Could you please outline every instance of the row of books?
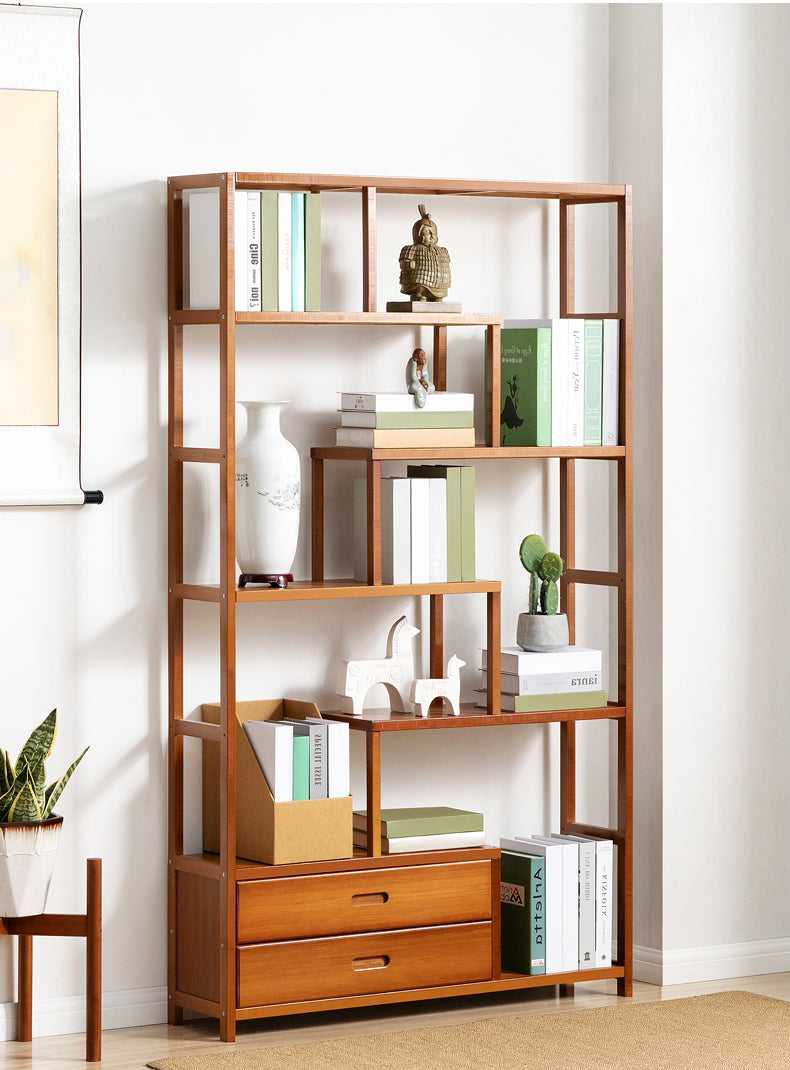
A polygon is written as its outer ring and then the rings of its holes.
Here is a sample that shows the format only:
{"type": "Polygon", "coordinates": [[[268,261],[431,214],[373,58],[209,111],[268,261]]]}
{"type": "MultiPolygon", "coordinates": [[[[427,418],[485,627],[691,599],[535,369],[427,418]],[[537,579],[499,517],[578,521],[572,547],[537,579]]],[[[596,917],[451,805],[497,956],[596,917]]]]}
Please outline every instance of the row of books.
{"type": "Polygon", "coordinates": [[[349,725],[342,722],[332,722],[317,718],[284,718],[275,720],[249,720],[244,723],[246,733],[275,802],[314,799],[347,797],[350,793],[349,725]]]}
{"type": "MultiPolygon", "coordinates": [[[[518,647],[503,647],[500,653],[500,706],[503,711],[524,713],[554,710],[600,708],[607,704],[607,691],[602,689],[602,650],[571,645],[559,650],[541,652],[525,651],[518,647]]],[[[484,648],[480,648],[480,665],[482,672],[482,686],[477,692],[476,705],[485,707],[488,682],[488,651],[484,648]]]]}
{"type": "Polygon", "coordinates": [[[502,326],[500,355],[501,391],[500,444],[515,446],[613,446],[619,443],[619,320],[612,318],[556,318],[541,320],[506,320],[502,326]]]}
{"type": "Polygon", "coordinates": [[[414,397],[405,391],[399,392],[365,393],[359,394],[341,393],[339,414],[340,426],[336,428],[336,445],[372,448],[403,448],[466,447],[475,445],[474,416],[474,395],[470,393],[440,391],[428,395],[422,408],[416,406],[414,397]]]}
{"type": "Polygon", "coordinates": [[[321,203],[319,194],[266,191],[236,191],[234,205],[235,289],[235,306],[237,311],[319,311],[321,306],[321,203]]]}
{"type": "MultiPolygon", "coordinates": [[[[475,468],[471,466],[436,465],[408,465],[407,475],[381,478],[381,545],[382,581],[386,584],[404,584],[473,581],[476,577],[475,511],[475,468]]],[[[354,507],[354,578],[360,582],[367,582],[367,482],[364,476],[353,481],[354,507]]]]}
{"type": "Polygon", "coordinates": [[[534,975],[609,967],[612,962],[612,942],[614,854],[613,840],[551,834],[552,836],[501,838],[501,951],[503,968],[519,973],[534,975]]]}
{"type": "MultiPolygon", "coordinates": [[[[483,846],[485,842],[484,814],[445,806],[431,807],[414,807],[381,809],[382,854],[408,853],[414,851],[449,849],[483,846]]],[[[353,846],[365,849],[367,845],[368,818],[366,809],[353,812],[353,846]]]]}

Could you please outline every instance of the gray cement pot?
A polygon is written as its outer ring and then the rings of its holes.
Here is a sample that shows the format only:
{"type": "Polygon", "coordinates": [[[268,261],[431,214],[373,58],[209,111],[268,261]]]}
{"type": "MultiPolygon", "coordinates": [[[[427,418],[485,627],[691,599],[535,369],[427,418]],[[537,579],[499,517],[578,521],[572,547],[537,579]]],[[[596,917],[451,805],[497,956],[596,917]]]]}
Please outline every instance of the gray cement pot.
{"type": "Polygon", "coordinates": [[[544,614],[538,614],[520,613],[518,619],[516,642],[518,646],[524,650],[536,652],[543,651],[552,651],[564,648],[569,644],[569,632],[566,614],[562,613],[548,615],[544,614]]]}

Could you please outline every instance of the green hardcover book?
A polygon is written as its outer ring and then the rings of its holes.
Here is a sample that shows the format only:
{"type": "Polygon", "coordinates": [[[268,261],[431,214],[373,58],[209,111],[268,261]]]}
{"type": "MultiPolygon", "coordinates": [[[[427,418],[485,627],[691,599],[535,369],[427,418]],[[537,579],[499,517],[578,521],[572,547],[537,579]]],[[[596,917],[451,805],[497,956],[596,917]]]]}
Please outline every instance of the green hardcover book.
{"type": "Polygon", "coordinates": [[[278,307],[278,292],[277,269],[278,256],[277,229],[277,191],[261,191],[261,277],[262,281],[261,294],[261,311],[276,311],[278,307]]]}
{"type": "Polygon", "coordinates": [[[369,412],[354,410],[341,410],[341,426],[374,428],[378,429],[423,427],[432,429],[441,428],[470,428],[474,426],[474,415],[472,411],[458,412],[452,411],[446,412],[421,409],[403,413],[393,412],[369,412]]]}
{"type": "Polygon", "coordinates": [[[593,691],[530,695],[521,695],[501,694],[501,709],[505,711],[521,713],[550,711],[555,710],[573,710],[605,707],[607,703],[607,692],[603,690],[593,691]]]}
{"type": "Polygon", "coordinates": [[[545,880],[544,876],[545,858],[527,854],[523,855],[502,851],[500,876],[501,932],[501,962],[503,969],[527,975],[545,974],[545,880]]]}
{"type": "Polygon", "coordinates": [[[304,230],[305,252],[305,311],[320,311],[321,307],[321,202],[319,193],[305,193],[305,217],[304,230]]]}
{"type": "Polygon", "coordinates": [[[602,444],[602,366],[603,344],[603,321],[599,319],[585,320],[584,340],[584,446],[598,446],[602,444]]]}
{"type": "Polygon", "coordinates": [[[552,406],[551,379],[552,347],[552,333],[549,321],[506,321],[501,330],[500,363],[501,375],[500,444],[504,446],[552,446],[551,410],[552,406]]]}
{"type": "MultiPolygon", "coordinates": [[[[434,807],[412,807],[381,809],[381,835],[391,839],[408,836],[451,833],[456,832],[478,832],[484,829],[484,814],[445,806],[434,807]]],[[[363,832],[367,827],[367,810],[360,810],[353,813],[353,828],[363,832]]]]}
{"type": "Polygon", "coordinates": [[[457,466],[435,465],[408,465],[407,470],[408,477],[438,477],[446,480],[447,567],[447,582],[459,582],[462,578],[462,510],[461,487],[461,468],[457,466]]]}
{"type": "Polygon", "coordinates": [[[310,774],[309,735],[294,735],[293,742],[293,800],[306,800],[310,798],[310,774]]]}
{"type": "Polygon", "coordinates": [[[475,499],[475,468],[471,466],[464,466],[460,468],[461,476],[461,581],[474,581],[476,577],[475,499]]]}

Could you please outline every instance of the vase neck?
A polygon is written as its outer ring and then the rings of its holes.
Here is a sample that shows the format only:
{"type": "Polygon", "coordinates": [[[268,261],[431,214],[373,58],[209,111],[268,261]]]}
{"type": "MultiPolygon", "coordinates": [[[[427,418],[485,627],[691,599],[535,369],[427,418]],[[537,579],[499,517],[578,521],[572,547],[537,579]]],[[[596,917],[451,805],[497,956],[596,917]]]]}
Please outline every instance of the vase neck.
{"type": "Polygon", "coordinates": [[[290,403],[286,401],[255,401],[253,402],[239,402],[245,408],[247,415],[247,435],[273,433],[280,432],[280,414],[284,406],[290,403]]]}

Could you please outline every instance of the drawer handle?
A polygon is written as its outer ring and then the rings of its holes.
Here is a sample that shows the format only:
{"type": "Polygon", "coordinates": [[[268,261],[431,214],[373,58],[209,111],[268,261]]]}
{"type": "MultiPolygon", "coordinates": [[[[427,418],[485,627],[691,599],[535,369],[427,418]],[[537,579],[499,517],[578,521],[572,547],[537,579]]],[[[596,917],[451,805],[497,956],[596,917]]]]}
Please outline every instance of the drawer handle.
{"type": "Polygon", "coordinates": [[[388,967],[390,960],[389,956],[383,955],[381,956],[374,956],[354,959],[352,962],[352,968],[358,972],[368,970],[382,969],[388,967]]]}
{"type": "Polygon", "coordinates": [[[378,893],[356,894],[352,896],[352,903],[355,905],[365,906],[375,904],[383,904],[387,902],[389,897],[387,892],[376,892],[378,893]]]}

